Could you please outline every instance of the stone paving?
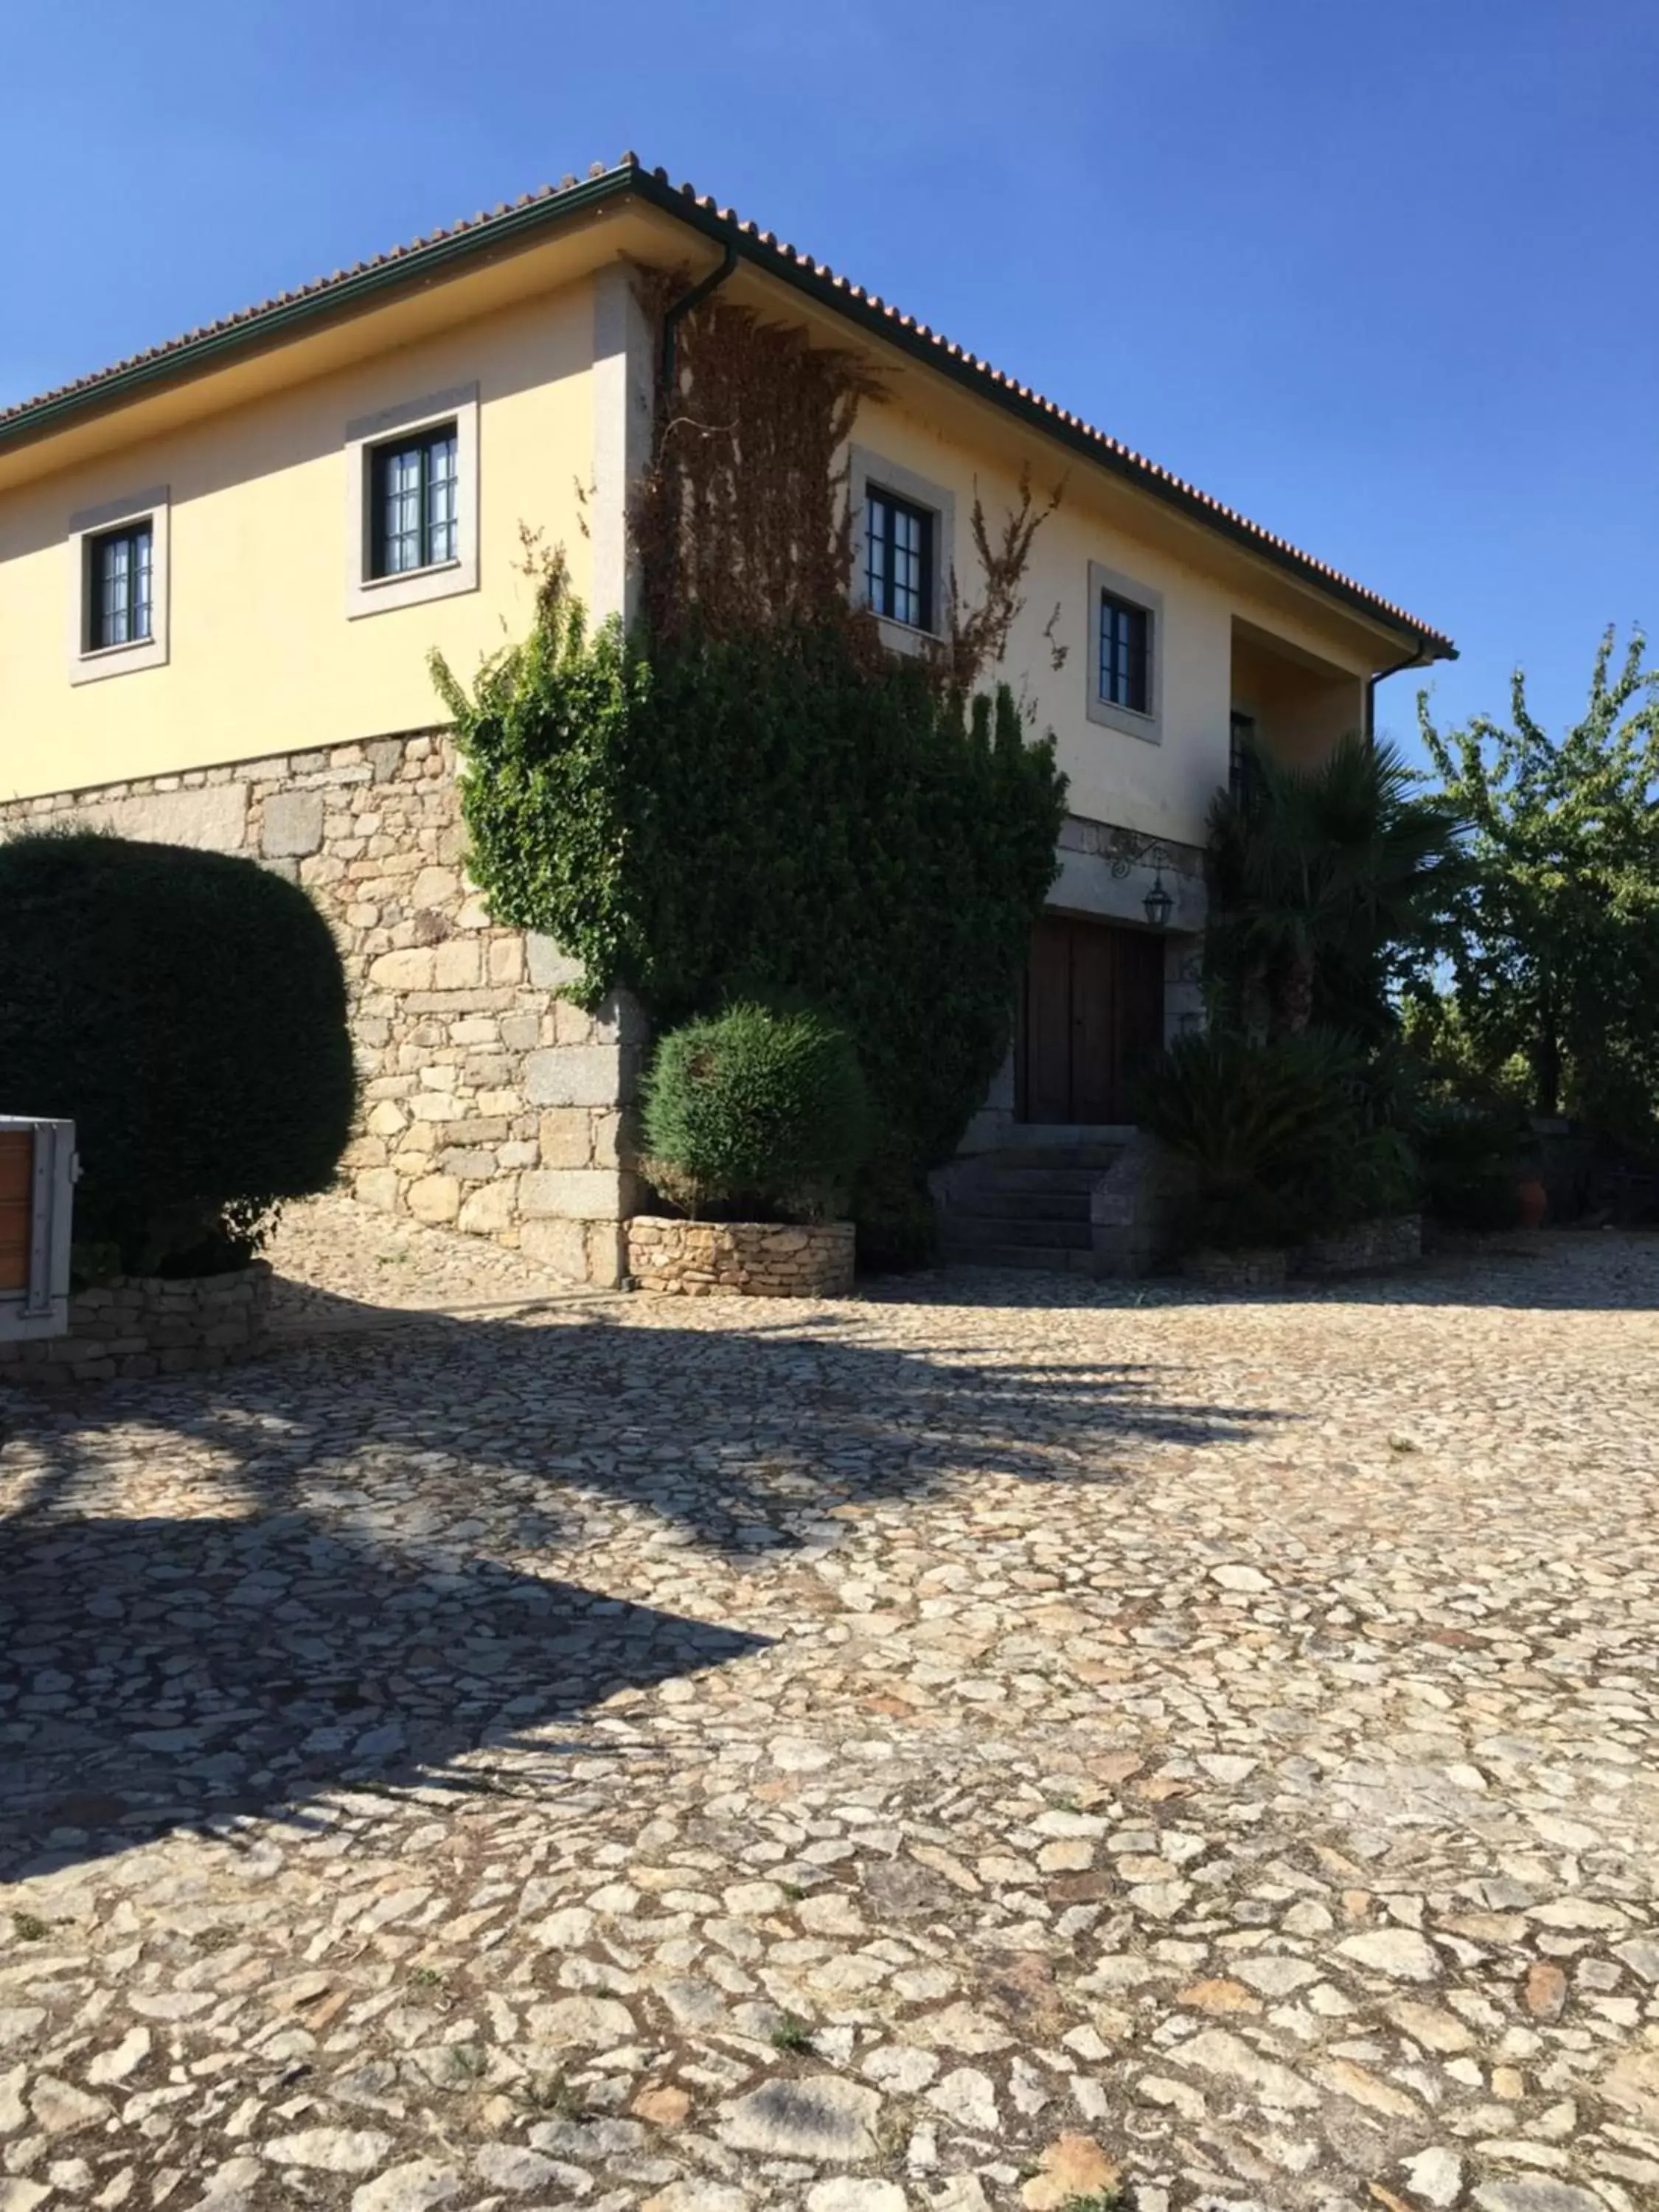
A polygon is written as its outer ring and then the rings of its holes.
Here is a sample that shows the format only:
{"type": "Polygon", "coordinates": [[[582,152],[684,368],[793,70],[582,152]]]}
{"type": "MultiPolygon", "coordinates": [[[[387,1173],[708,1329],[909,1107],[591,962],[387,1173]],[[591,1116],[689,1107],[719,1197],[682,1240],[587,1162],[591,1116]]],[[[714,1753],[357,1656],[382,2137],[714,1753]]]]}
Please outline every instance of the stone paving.
{"type": "MultiPolygon", "coordinates": [[[[1265,2212],[1644,2212],[1659,2203],[1659,1551],[1655,1519],[1659,1239],[1547,1237],[1395,1282],[1243,1303],[994,1275],[913,1280],[838,1306],[547,1299],[491,1250],[471,1296],[459,1241],[427,1255],[466,1314],[312,1335],[230,1375],[113,1386],[70,1407],[1,1394],[0,2212],[172,2204],[180,2210],[1013,2212],[1265,2207],[1265,2212]]],[[[335,1208],[283,1232],[297,1327],[374,1293],[384,1228],[335,1208]]]]}

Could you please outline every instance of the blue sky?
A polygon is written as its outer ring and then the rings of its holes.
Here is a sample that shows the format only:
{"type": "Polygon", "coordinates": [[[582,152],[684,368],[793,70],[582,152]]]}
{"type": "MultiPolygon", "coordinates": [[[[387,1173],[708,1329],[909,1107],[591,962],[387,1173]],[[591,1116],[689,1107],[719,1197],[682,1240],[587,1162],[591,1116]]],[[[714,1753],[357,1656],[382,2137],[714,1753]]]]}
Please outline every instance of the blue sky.
{"type": "MultiPolygon", "coordinates": [[[[1510,669],[1526,665],[1536,708],[1555,720],[1577,710],[1601,627],[1659,619],[1659,289],[1653,282],[1659,138],[1645,111],[1659,66],[1659,7],[1641,0],[1050,0],[793,8],[742,0],[567,6],[550,0],[4,0],[7,119],[0,154],[0,404],[629,147],[830,263],[1456,637],[1463,658],[1434,679],[1443,716],[1504,708],[1510,669]]],[[[1409,734],[1414,678],[1384,690],[1382,726],[1409,734]]]]}

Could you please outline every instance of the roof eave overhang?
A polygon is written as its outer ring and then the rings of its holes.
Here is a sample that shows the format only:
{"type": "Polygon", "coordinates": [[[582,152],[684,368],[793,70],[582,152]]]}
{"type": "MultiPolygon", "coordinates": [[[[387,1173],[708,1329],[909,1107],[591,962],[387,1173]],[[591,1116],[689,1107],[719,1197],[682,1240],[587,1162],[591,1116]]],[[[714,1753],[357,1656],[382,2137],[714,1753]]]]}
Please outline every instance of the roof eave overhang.
{"type": "Polygon", "coordinates": [[[116,410],[142,394],[207,374],[221,363],[274,347],[307,326],[350,316],[381,299],[426,284],[456,264],[514,252],[574,218],[632,198],[656,209],[864,332],[1013,417],[1044,438],[1174,509],[1387,634],[1413,644],[1407,667],[1457,657],[1455,647],[1291,548],[1268,538],[1127,450],[1115,447],[1098,434],[817,266],[809,264],[712,204],[629,163],[514,207],[307,290],[26,407],[0,426],[0,453],[49,438],[63,428],[116,410]]]}

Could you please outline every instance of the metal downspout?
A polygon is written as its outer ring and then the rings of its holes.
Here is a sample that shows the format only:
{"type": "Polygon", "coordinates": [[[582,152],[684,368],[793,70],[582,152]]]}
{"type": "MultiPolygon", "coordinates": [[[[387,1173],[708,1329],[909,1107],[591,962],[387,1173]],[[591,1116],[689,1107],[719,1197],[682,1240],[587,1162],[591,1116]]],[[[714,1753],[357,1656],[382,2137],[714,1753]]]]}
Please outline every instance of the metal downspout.
{"type": "Polygon", "coordinates": [[[677,362],[677,335],[679,321],[725,283],[736,269],[738,256],[736,246],[729,241],[725,244],[722,259],[719,265],[670,305],[663,317],[660,369],[662,391],[666,394],[672,392],[677,362]]]}
{"type": "Polygon", "coordinates": [[[1364,734],[1368,744],[1375,743],[1376,696],[1378,685],[1394,675],[1415,666],[1433,665],[1433,656],[1425,664],[1424,654],[1426,640],[1419,636],[1413,651],[1404,659],[1367,679],[1365,697],[1364,734]]]}

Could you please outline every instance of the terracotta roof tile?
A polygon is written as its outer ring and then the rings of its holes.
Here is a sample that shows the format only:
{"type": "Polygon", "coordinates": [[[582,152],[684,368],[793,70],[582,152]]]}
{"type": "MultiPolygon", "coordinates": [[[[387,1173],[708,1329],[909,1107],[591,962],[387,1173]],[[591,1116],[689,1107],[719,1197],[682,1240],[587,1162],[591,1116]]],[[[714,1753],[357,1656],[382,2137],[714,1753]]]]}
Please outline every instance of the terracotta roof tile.
{"type": "Polygon", "coordinates": [[[593,163],[583,181],[572,176],[372,258],[251,307],[0,411],[0,442],[27,428],[34,416],[58,415],[82,398],[91,404],[106,388],[152,373],[163,375],[174,358],[210,344],[216,352],[238,332],[252,331],[263,321],[364,282],[410,259],[534,221],[533,210],[556,216],[560,201],[587,202],[601,186],[604,197],[635,191],[677,216],[689,204],[723,229],[735,232],[756,265],[804,274],[825,288],[834,306],[850,299],[872,321],[890,323],[914,354],[960,365],[993,393],[1018,401],[1021,411],[1054,424],[1058,433],[1130,477],[1168,494],[1244,543],[1327,585],[1385,621],[1417,635],[1423,645],[1453,653],[1451,641],[1420,619],[1042,395],[829,267],[684,184],[674,192],[662,168],[647,173],[631,153],[612,167],[593,163]]]}

